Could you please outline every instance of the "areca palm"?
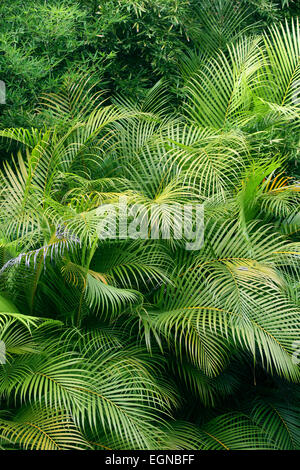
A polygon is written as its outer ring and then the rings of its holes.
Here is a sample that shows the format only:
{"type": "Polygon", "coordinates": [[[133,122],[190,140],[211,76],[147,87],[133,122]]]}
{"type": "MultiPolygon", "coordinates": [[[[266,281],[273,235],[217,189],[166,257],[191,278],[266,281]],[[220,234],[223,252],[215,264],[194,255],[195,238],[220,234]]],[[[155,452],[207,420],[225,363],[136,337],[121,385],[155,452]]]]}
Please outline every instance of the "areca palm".
{"type": "Polygon", "coordinates": [[[1,274],[0,320],[1,338],[7,346],[7,362],[0,366],[0,401],[5,412],[0,418],[0,445],[4,448],[49,449],[299,449],[299,366],[294,359],[294,343],[299,339],[299,190],[297,182],[281,173],[288,155],[274,152],[272,138],[281,139],[284,125],[294,130],[299,127],[299,103],[294,103],[292,94],[299,79],[299,27],[297,21],[267,30],[260,38],[228,34],[228,50],[214,51],[194,67],[187,83],[181,113],[171,111],[166,82],[156,84],[141,103],[133,103],[124,97],[114,97],[111,104],[102,101],[101,92],[95,94],[86,76],[78,83],[67,83],[61,94],[43,98],[53,126],[43,130],[8,129],[0,131],[2,138],[15,140],[20,148],[13,164],[6,163],[1,174],[0,208],[1,274]],[[107,240],[98,238],[99,206],[116,206],[121,195],[132,208],[141,203],[154,224],[168,225],[173,209],[187,202],[205,205],[205,238],[202,248],[189,252],[181,240],[107,240]],[[288,386],[292,399],[279,401],[280,392],[288,386]],[[196,404],[188,402],[191,394],[196,404]]]}

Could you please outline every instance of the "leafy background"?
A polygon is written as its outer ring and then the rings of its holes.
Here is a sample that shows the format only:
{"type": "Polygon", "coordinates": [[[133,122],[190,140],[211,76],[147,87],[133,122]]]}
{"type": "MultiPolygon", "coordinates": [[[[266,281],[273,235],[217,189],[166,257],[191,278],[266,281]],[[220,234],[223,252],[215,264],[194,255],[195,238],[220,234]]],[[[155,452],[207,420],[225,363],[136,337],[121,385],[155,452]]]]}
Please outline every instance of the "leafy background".
{"type": "Polygon", "coordinates": [[[223,449],[300,449],[299,400],[299,366],[294,358],[299,342],[300,293],[299,258],[299,129],[300,37],[297,2],[213,0],[198,1],[156,0],[1,2],[1,78],[7,85],[7,105],[1,105],[0,246],[0,339],[6,344],[7,362],[0,366],[0,447],[4,449],[223,449]],[[126,197],[131,208],[141,204],[154,225],[166,231],[173,206],[176,230],[180,221],[177,209],[185,202],[205,205],[205,244],[197,251],[186,251],[185,240],[99,240],[97,207],[108,203],[117,205],[119,196],[126,197]]]}

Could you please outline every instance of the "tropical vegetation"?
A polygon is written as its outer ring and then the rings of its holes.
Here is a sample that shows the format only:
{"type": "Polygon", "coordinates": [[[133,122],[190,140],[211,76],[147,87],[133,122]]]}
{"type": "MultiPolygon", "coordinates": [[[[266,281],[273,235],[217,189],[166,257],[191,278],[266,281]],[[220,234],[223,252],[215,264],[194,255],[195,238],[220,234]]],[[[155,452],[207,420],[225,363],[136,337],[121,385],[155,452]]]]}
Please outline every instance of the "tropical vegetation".
{"type": "Polygon", "coordinates": [[[300,448],[300,214],[299,151],[300,131],[300,33],[296,2],[213,0],[182,2],[175,0],[112,0],[91,2],[17,2],[27,19],[27,26],[13,12],[16,2],[1,6],[12,20],[2,32],[2,65],[7,86],[7,105],[3,105],[0,131],[3,160],[0,177],[0,337],[6,353],[0,368],[0,448],[33,450],[100,449],[292,450],[300,448]],[[99,239],[99,206],[116,206],[122,196],[132,208],[142,204],[154,225],[167,226],[174,208],[197,203],[204,207],[204,242],[198,250],[187,250],[184,238],[99,239]]]}

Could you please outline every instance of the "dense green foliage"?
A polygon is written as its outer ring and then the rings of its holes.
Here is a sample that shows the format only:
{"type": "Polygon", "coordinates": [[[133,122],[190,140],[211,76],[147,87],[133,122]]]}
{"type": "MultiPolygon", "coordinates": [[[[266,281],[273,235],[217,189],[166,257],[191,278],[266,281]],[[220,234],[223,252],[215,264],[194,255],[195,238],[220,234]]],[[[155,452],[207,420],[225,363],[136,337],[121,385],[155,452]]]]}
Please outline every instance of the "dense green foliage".
{"type": "Polygon", "coordinates": [[[14,155],[3,162],[0,178],[0,339],[6,347],[6,363],[0,366],[0,448],[37,449],[300,449],[300,373],[299,362],[300,336],[299,201],[299,135],[300,33],[296,2],[213,0],[136,0],[19,2],[1,4],[1,78],[7,83],[7,105],[2,105],[1,132],[3,156],[14,155]],[[172,208],[185,204],[203,204],[205,217],[204,245],[196,251],[187,250],[184,239],[98,239],[99,205],[116,205],[122,195],[132,208],[141,203],[154,225],[168,226],[172,208]]]}
{"type": "Polygon", "coordinates": [[[226,44],[246,29],[261,32],[265,26],[295,15],[297,10],[297,1],[246,0],[214,1],[184,0],[35,0],[15,0],[11,2],[6,0],[1,2],[0,19],[0,60],[1,80],[5,81],[8,89],[7,107],[0,109],[0,121],[3,127],[29,127],[42,124],[35,112],[41,93],[58,91],[65,76],[75,75],[87,71],[96,71],[106,88],[113,92],[125,92],[135,98],[141,96],[163,76],[170,81],[174,98],[181,95],[182,81],[178,69],[178,58],[185,52],[212,53],[219,48],[226,48],[226,44]]]}

